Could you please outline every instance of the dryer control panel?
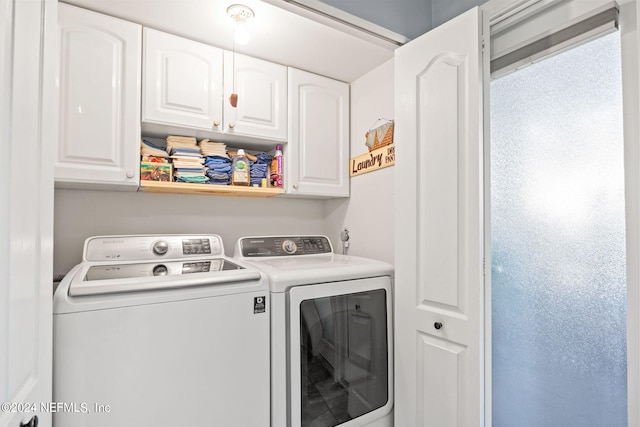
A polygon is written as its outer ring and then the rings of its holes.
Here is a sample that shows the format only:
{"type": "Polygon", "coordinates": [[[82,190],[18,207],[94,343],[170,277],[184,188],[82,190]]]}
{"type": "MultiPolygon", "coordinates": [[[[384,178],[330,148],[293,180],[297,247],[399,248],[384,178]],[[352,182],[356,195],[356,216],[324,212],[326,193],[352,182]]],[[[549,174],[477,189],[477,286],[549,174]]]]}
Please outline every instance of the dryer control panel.
{"type": "Polygon", "coordinates": [[[333,249],[329,240],[326,236],[267,236],[263,237],[246,237],[239,240],[236,252],[247,258],[302,255],[314,255],[328,253],[332,253],[333,249]]]}

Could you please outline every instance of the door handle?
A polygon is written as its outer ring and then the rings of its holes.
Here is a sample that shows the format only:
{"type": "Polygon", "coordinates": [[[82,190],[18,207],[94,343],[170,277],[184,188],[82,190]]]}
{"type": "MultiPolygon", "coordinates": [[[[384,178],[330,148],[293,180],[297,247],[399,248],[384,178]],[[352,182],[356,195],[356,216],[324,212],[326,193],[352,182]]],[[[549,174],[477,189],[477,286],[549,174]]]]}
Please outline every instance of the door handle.
{"type": "Polygon", "coordinates": [[[33,416],[26,424],[22,422],[20,423],[20,427],[38,427],[39,421],[38,417],[37,416],[33,416]]]}

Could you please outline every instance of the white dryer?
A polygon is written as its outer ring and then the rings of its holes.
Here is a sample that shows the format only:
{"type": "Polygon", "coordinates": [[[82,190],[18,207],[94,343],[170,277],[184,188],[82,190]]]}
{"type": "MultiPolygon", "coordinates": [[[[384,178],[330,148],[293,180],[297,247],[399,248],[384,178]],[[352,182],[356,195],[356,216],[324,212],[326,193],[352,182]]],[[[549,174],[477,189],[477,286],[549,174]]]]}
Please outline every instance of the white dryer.
{"type": "Polygon", "coordinates": [[[64,404],[53,416],[54,427],[119,427],[142,426],[167,427],[198,425],[217,426],[269,426],[269,293],[267,278],[255,268],[225,257],[222,241],[218,235],[146,235],[142,236],[103,236],[86,239],[82,263],[70,271],[59,285],[54,297],[53,400],[64,404]]]}
{"type": "Polygon", "coordinates": [[[238,239],[234,257],[252,264],[269,276],[271,299],[271,405],[272,427],[334,426],[347,427],[363,426],[388,427],[393,425],[392,294],[393,267],[389,264],[364,258],[334,254],[329,238],[323,236],[258,236],[238,239]]]}

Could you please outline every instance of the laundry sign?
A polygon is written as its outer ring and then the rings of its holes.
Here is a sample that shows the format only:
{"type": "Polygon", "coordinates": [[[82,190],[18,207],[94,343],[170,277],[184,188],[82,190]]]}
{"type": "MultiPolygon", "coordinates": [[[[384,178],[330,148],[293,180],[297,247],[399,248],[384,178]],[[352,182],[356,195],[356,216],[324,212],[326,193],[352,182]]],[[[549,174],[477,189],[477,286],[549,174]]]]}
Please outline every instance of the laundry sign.
{"type": "Polygon", "coordinates": [[[350,163],[350,175],[351,177],[360,175],[380,169],[395,165],[395,144],[387,145],[364,154],[351,158],[350,163]]]}

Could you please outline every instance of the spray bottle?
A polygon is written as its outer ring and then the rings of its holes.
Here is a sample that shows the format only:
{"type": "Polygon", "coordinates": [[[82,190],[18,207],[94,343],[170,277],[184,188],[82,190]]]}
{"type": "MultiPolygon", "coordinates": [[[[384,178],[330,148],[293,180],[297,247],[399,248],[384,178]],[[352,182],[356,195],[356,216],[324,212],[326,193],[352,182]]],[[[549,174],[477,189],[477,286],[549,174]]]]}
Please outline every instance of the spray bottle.
{"type": "Polygon", "coordinates": [[[270,179],[272,187],[281,188],[283,187],[283,160],[282,147],[277,144],[274,156],[271,163],[270,172],[270,179]]]}

